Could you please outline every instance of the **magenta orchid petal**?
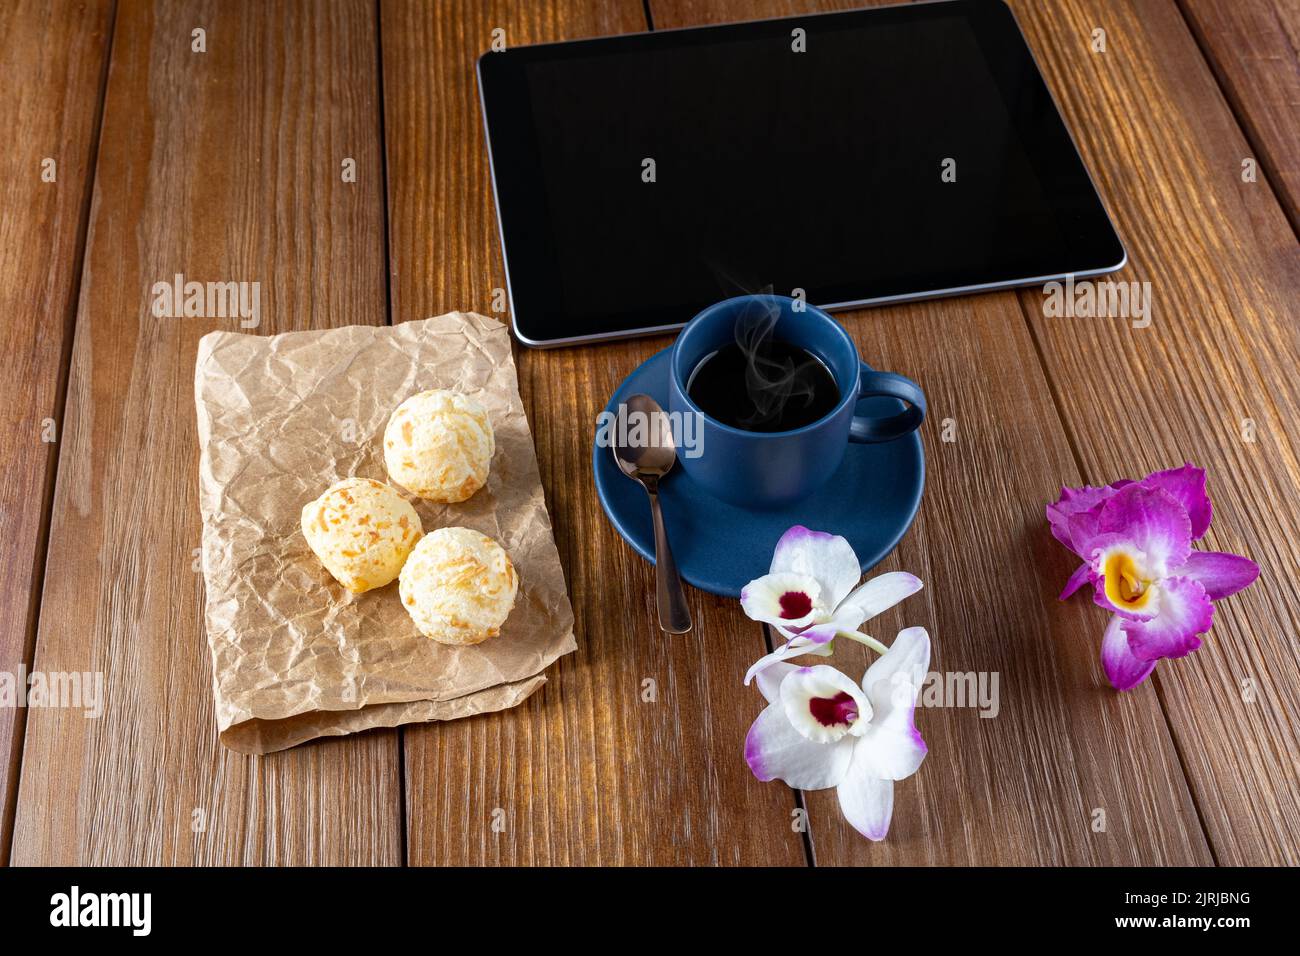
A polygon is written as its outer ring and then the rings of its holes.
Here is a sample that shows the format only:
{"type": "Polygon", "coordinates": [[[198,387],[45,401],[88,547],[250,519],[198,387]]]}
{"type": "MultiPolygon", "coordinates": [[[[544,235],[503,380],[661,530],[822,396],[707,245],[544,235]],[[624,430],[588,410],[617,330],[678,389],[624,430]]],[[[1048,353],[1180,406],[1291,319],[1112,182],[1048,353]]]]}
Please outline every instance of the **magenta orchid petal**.
{"type": "Polygon", "coordinates": [[[875,777],[868,772],[866,764],[858,759],[858,749],[854,750],[854,758],[845,777],[837,786],[837,795],[842,812],[849,823],[862,835],[873,841],[883,840],[887,835],[892,816],[894,784],[892,780],[875,777]]]}
{"type": "Polygon", "coordinates": [[[1057,540],[1068,549],[1074,550],[1073,541],[1068,529],[1068,515],[1061,514],[1055,510],[1059,505],[1050,503],[1046,508],[1046,516],[1049,522],[1050,531],[1057,540]]]}
{"type": "Polygon", "coordinates": [[[847,772],[852,758],[855,737],[847,736],[831,743],[817,743],[799,734],[791,725],[781,704],[774,703],[763,710],[748,731],[745,744],[745,758],[754,775],[761,781],[780,779],[796,789],[817,790],[838,785],[847,772]]]}
{"type": "Polygon", "coordinates": [[[861,577],[861,568],[856,555],[848,541],[841,536],[811,530],[799,524],[790,528],[777,543],[770,568],[770,574],[789,573],[814,578],[821,587],[821,603],[826,608],[835,609],[861,577]]]}
{"type": "Polygon", "coordinates": [[[1063,487],[1058,501],[1047,506],[1046,513],[1053,535],[1064,545],[1083,557],[1081,550],[1087,540],[1077,540],[1071,529],[1071,519],[1079,515],[1090,514],[1095,515],[1103,503],[1115,493],[1112,487],[1097,488],[1085,486],[1080,488],[1063,487]]]}
{"type": "Polygon", "coordinates": [[[1111,497],[1116,489],[1112,484],[1103,487],[1083,486],[1076,488],[1062,487],[1060,497],[1056,506],[1066,513],[1073,513],[1090,510],[1111,497]]]}
{"type": "Polygon", "coordinates": [[[1068,519],[1067,526],[1073,544],[1071,549],[1081,557],[1087,558],[1089,544],[1098,534],[1098,528],[1101,505],[1092,511],[1073,515],[1068,519]]]}
{"type": "Polygon", "coordinates": [[[1202,585],[1211,600],[1218,600],[1235,593],[1250,585],[1259,576],[1259,566],[1249,559],[1235,554],[1219,552],[1199,552],[1193,551],[1185,565],[1176,570],[1176,574],[1191,578],[1202,585]]]}
{"type": "Polygon", "coordinates": [[[1156,667],[1157,660],[1141,660],[1133,655],[1129,647],[1128,637],[1123,628],[1124,618],[1114,615],[1106,629],[1103,639],[1101,653],[1101,662],[1108,679],[1117,690],[1124,691],[1129,690],[1143,683],[1156,667]]]}
{"type": "Polygon", "coordinates": [[[1139,482],[1144,487],[1163,490],[1180,503],[1189,516],[1191,527],[1191,535],[1194,540],[1199,539],[1206,533],[1212,518],[1212,505],[1206,490],[1206,471],[1187,463],[1180,467],[1152,473],[1139,482]]]}
{"type": "Polygon", "coordinates": [[[1171,577],[1159,582],[1159,613],[1153,618],[1143,621],[1126,621],[1121,625],[1126,633],[1129,647],[1135,657],[1149,661],[1167,657],[1182,657],[1201,645],[1198,635],[1208,630],[1212,623],[1214,608],[1203,585],[1188,577],[1171,577]]]}
{"type": "Polygon", "coordinates": [[[1128,486],[1120,490],[1103,505],[1098,516],[1097,537],[1086,546],[1092,551],[1096,549],[1098,539],[1114,540],[1112,536],[1121,535],[1130,547],[1143,553],[1147,567],[1157,579],[1185,563],[1191,552],[1191,523],[1186,510],[1174,497],[1164,490],[1145,487],[1141,484],[1128,486]]]}
{"type": "Polygon", "coordinates": [[[1089,582],[1091,574],[1091,569],[1089,563],[1084,563],[1079,566],[1069,579],[1065,587],[1059,596],[1060,600],[1065,600],[1071,596],[1080,588],[1089,582]]]}
{"type": "Polygon", "coordinates": [[[1061,596],[1067,598],[1091,579],[1097,604],[1114,612],[1102,641],[1101,661],[1108,679],[1119,691],[1133,688],[1147,679],[1161,658],[1184,656],[1200,646],[1201,636],[1213,625],[1214,602],[1246,587],[1257,578],[1261,569],[1248,558],[1228,553],[1193,551],[1191,544],[1206,534],[1213,515],[1204,470],[1190,464],[1151,473],[1137,483],[1126,479],[1104,488],[1062,489],[1061,499],[1046,509],[1053,535],[1088,563],[1072,574],[1061,596]]]}

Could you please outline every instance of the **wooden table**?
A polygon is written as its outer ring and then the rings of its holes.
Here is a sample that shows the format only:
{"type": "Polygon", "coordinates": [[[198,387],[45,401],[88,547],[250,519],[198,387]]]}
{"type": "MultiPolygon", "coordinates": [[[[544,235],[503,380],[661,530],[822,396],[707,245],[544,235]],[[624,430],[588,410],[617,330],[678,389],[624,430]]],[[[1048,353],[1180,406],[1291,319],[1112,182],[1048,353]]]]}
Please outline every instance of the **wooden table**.
{"type": "Polygon", "coordinates": [[[1154,323],[1044,318],[1041,291],[1003,292],[844,314],[863,352],[925,384],[928,487],[916,524],[882,567],[917,572],[928,588],[872,625],[888,637],[906,622],[930,628],[937,670],[999,672],[1001,713],[989,720],[970,707],[921,711],[931,753],[919,774],[901,786],[890,839],[870,844],[841,821],[832,791],[801,794],[751,777],[740,744],[761,700],[740,678],[766,640],[732,601],[692,592],[693,634],[669,640],[654,625],[651,569],[616,536],[596,504],[588,454],[593,418],[619,380],[667,339],[547,352],[517,351],[521,385],[576,615],[579,650],[556,665],[544,690],[512,712],[318,742],[257,759],[218,745],[202,616],[193,373],[198,337],[231,321],[153,319],[149,287],[174,275],[262,282],[262,332],[413,320],[457,308],[488,313],[504,281],[472,66],[500,27],[511,45],[841,7],[816,0],[333,0],[329,2],[13,0],[0,6],[0,323],[10,396],[0,416],[1,670],[103,671],[109,700],[100,720],[64,709],[0,709],[0,857],[16,864],[1224,864],[1300,862],[1300,507],[1300,355],[1295,308],[1300,296],[1300,6],[1288,0],[1012,0],[1015,11],[1131,253],[1122,280],[1152,283],[1154,323]],[[1100,483],[1189,460],[1208,467],[1216,514],[1206,547],[1248,554],[1264,569],[1257,585],[1221,604],[1207,645],[1127,695],[1109,690],[1096,658],[1105,614],[1084,598],[1056,601],[1074,561],[1049,535],[1042,511],[1063,484],[1100,483]]]}

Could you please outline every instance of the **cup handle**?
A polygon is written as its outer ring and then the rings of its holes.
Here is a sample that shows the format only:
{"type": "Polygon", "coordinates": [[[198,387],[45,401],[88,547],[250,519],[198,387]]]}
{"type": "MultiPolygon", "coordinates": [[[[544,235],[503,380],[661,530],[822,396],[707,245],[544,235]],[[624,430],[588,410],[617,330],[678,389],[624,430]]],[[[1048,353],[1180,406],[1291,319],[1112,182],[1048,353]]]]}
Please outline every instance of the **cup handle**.
{"type": "Polygon", "coordinates": [[[855,416],[852,420],[849,433],[849,441],[859,443],[879,443],[891,441],[909,434],[920,426],[926,416],[926,403],[924,393],[916,383],[900,374],[872,370],[864,362],[861,369],[859,399],[871,397],[887,397],[902,400],[910,405],[907,409],[891,416],[875,418],[864,416],[855,416]]]}

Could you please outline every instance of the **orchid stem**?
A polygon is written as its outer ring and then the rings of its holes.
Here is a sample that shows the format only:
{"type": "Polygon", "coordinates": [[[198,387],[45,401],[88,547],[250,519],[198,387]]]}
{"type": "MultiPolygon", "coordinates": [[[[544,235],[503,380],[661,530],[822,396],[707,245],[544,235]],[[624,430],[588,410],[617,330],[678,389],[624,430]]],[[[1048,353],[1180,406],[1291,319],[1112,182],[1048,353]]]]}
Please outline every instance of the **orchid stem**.
{"type": "Polygon", "coordinates": [[[844,637],[864,645],[879,654],[884,655],[889,649],[880,642],[868,635],[857,631],[842,631],[837,632],[837,637],[844,637]]]}

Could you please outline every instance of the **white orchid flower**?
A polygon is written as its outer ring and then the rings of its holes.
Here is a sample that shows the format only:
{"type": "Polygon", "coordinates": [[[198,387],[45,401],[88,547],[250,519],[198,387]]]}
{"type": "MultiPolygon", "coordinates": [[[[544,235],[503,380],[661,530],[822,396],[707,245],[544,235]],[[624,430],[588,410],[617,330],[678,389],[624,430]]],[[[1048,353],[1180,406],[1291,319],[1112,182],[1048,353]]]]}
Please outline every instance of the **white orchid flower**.
{"type": "Polygon", "coordinates": [[[750,582],[741,591],[741,606],[749,618],[771,625],[788,640],[784,645],[755,663],[745,676],[746,686],[762,670],[785,659],[803,655],[829,656],[834,637],[845,636],[884,654],[885,646],[859,630],[863,623],[924,587],[919,578],[906,572],[890,572],[871,579],[854,589],[861,575],[860,562],[846,538],[797,525],[789,529],[777,543],[768,574],[750,582]]]}
{"type": "Polygon", "coordinates": [[[894,782],[913,775],[922,762],[928,750],[914,723],[915,704],[929,667],[930,643],[926,629],[914,626],[900,632],[892,646],[867,669],[860,687],[843,673],[826,665],[803,667],[777,662],[758,673],[758,687],[770,704],[750,727],[745,744],[746,760],[758,780],[780,779],[796,789],[815,790],[836,787],[841,808],[850,825],[875,842],[886,837],[892,815],[894,782]]]}

